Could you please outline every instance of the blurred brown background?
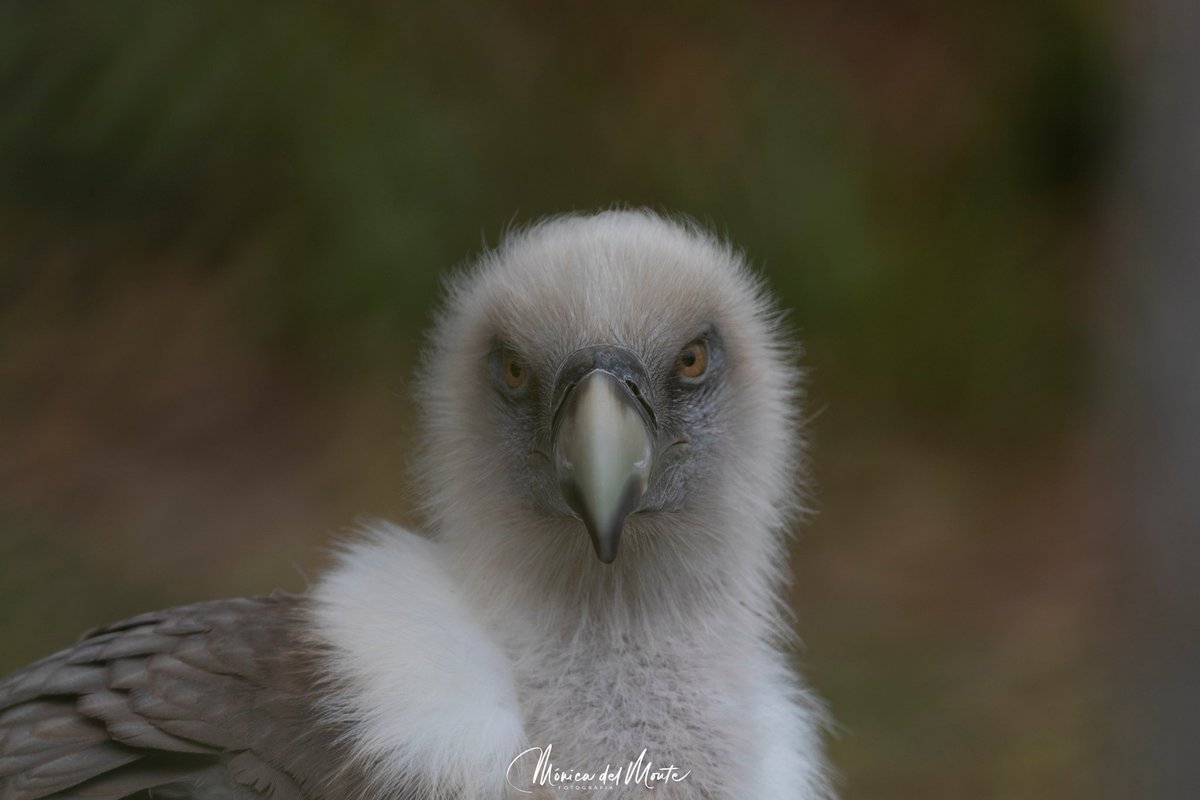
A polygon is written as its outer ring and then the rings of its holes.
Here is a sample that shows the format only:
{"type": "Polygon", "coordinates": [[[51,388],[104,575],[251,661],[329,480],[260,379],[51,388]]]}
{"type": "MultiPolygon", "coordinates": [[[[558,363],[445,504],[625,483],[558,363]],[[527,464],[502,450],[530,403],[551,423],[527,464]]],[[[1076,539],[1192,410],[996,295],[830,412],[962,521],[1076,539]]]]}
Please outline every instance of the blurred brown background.
{"type": "Polygon", "coordinates": [[[332,535],[373,514],[410,520],[404,474],[412,425],[407,382],[442,272],[495,242],[506,226],[548,213],[625,203],[690,214],[726,233],[770,276],[806,345],[818,516],[797,541],[794,597],[806,671],[840,722],[832,749],[847,798],[1090,798],[1124,785],[1119,728],[1125,559],[1137,548],[1118,536],[1127,495],[1111,464],[1115,435],[1109,343],[1122,335],[1119,243],[1138,217],[1122,196],[1139,127],[1135,97],[1157,52],[1143,15],[1104,4],[1058,0],[999,3],[904,2],[574,4],[466,1],[424,8],[388,3],[0,3],[0,673],[71,642],[84,628],[150,607],[306,585],[332,535]]]}

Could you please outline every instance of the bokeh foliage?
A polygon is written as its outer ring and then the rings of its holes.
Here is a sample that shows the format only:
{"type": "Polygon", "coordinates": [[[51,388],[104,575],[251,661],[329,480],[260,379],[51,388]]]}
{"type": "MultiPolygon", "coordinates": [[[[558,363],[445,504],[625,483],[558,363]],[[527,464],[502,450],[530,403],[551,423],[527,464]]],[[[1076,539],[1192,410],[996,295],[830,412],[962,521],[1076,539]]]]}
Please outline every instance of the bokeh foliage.
{"type": "Polygon", "coordinates": [[[422,326],[438,273],[495,239],[505,227],[549,213],[628,202],[692,215],[726,230],[772,277],[821,367],[851,388],[967,432],[1011,431],[1056,415],[1080,388],[1081,341],[1071,295],[1091,267],[1087,221],[1114,122],[1111,55],[1099,14],[1079,3],[824,5],[458,3],[452,6],[376,3],[44,3],[4,3],[0,19],[0,224],[5,246],[0,281],[4,306],[16,301],[50,247],[74,247],[74,279],[85,287],[160,267],[163,252],[185,251],[206,270],[234,274],[254,332],[333,363],[388,358],[389,347],[422,326]]]}

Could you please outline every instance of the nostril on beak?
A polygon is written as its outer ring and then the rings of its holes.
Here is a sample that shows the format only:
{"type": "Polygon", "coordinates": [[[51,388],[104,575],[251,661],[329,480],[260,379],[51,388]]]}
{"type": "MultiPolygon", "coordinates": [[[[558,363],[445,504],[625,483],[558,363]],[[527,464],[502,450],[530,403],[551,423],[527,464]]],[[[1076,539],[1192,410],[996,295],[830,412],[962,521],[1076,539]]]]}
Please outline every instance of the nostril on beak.
{"type": "Polygon", "coordinates": [[[651,429],[657,431],[657,420],[653,408],[636,382],[630,379],[626,379],[625,384],[639,404],[646,415],[648,421],[651,429]]]}
{"type": "Polygon", "coordinates": [[[551,424],[550,428],[552,435],[556,436],[558,431],[564,410],[567,406],[567,402],[576,386],[575,382],[571,382],[564,387],[561,392],[556,406],[551,417],[551,424]]]}

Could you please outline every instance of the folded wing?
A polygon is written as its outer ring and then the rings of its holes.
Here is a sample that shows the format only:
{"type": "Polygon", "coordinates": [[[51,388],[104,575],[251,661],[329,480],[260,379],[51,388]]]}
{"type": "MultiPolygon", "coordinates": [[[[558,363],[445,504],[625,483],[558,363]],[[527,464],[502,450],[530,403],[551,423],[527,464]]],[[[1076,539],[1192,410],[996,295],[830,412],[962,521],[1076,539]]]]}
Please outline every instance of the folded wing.
{"type": "Polygon", "coordinates": [[[300,640],[304,599],[279,592],[269,597],[222,600],[142,615],[91,633],[75,645],[0,680],[0,800],[37,800],[56,797],[127,798],[153,791],[153,797],[264,796],[285,800],[340,795],[352,789],[353,772],[339,768],[338,731],[320,722],[313,708],[314,652],[300,640]]]}

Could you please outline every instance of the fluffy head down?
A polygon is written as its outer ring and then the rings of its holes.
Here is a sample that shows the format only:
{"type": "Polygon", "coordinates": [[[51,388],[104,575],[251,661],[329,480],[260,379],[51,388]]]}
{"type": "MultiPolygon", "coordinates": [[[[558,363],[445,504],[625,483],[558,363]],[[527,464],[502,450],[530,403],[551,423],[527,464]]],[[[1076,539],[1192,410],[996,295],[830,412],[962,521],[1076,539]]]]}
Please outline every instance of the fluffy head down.
{"type": "Polygon", "coordinates": [[[677,601],[680,587],[662,583],[667,575],[702,583],[711,591],[727,584],[765,589],[755,605],[769,605],[783,555],[780,538],[796,502],[798,374],[792,349],[779,332],[779,315],[761,280],[751,273],[740,253],[697,226],[640,210],[556,217],[514,233],[449,283],[447,299],[430,340],[418,394],[424,408],[424,449],[418,468],[435,532],[495,566],[526,571],[542,591],[558,583],[577,592],[580,581],[652,591],[653,585],[677,601]],[[580,520],[556,511],[544,496],[554,490],[531,457],[554,412],[551,388],[557,371],[570,354],[592,345],[614,345],[631,351],[646,364],[661,421],[688,440],[688,458],[669,464],[658,478],[659,505],[629,517],[620,557],[609,567],[593,558],[580,520]],[[676,366],[681,349],[700,336],[712,339],[713,376],[700,392],[679,384],[676,366]],[[519,397],[507,396],[492,367],[498,347],[519,354],[528,379],[519,397]]]}
{"type": "MultiPolygon", "coordinates": [[[[696,781],[671,796],[821,797],[827,794],[818,739],[820,711],[796,682],[770,634],[779,633],[778,584],[784,573],[783,531],[796,502],[798,373],[768,294],[737,252],[701,229],[643,211],[554,218],[513,234],[452,281],[420,375],[425,441],[418,469],[436,542],[389,527],[350,547],[313,593],[314,632],[329,649],[327,719],[346,727],[354,751],[382,791],[403,785],[465,797],[495,797],[509,760],[528,744],[554,744],[566,759],[633,758],[646,746],[696,770],[696,781]],[[612,389],[654,445],[636,512],[626,516],[617,560],[602,564],[565,496],[563,472],[547,468],[547,441],[557,445],[575,420],[592,375],[612,389]],[[703,341],[707,368],[699,378],[683,356],[703,341]],[[587,373],[568,381],[581,357],[587,373]]],[[[609,445],[603,434],[585,441],[599,451],[609,445]]]]}

